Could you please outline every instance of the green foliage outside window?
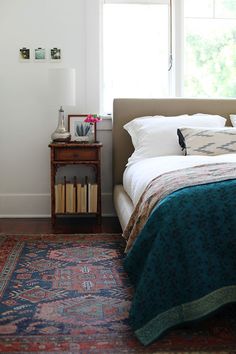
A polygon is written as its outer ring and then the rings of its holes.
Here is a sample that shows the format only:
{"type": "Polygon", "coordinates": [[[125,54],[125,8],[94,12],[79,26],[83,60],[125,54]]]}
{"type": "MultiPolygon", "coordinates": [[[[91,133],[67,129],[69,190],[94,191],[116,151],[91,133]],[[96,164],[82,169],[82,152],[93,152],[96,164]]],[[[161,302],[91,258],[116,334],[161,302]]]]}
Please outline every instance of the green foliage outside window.
{"type": "Polygon", "coordinates": [[[189,34],[186,39],[186,45],[188,65],[192,67],[185,80],[185,89],[188,96],[204,96],[209,97],[213,96],[218,97],[236,97],[236,29],[228,33],[224,33],[221,37],[205,38],[196,34],[189,34]]]}
{"type": "Polygon", "coordinates": [[[185,53],[185,80],[184,85],[185,95],[195,97],[236,97],[236,7],[236,1],[228,0],[215,0],[215,9],[219,17],[222,13],[222,17],[217,19],[192,18],[187,20],[186,24],[185,53]],[[223,14],[227,18],[222,18],[223,14]]]}

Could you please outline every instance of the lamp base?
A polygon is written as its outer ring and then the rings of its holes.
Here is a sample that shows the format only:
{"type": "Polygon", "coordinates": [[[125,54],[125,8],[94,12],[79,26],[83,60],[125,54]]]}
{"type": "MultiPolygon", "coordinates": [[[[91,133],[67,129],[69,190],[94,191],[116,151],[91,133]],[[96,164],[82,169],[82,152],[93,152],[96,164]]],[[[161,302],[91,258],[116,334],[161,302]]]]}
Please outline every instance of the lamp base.
{"type": "Polygon", "coordinates": [[[71,137],[71,134],[68,132],[63,132],[65,133],[59,132],[56,130],[51,136],[52,141],[59,142],[70,141],[71,137]]]}
{"type": "Polygon", "coordinates": [[[62,107],[60,107],[58,119],[58,125],[56,129],[52,134],[51,137],[52,141],[59,142],[61,142],[70,141],[71,137],[71,134],[67,131],[65,127],[64,114],[62,107]]]}

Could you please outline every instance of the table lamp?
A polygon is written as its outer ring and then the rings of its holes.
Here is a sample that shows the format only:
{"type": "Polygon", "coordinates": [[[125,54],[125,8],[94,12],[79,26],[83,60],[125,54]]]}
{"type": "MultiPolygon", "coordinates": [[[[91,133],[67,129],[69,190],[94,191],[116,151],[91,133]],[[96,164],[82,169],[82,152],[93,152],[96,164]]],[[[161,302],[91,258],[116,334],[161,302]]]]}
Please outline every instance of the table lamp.
{"type": "Polygon", "coordinates": [[[65,124],[65,120],[63,106],[71,106],[75,105],[75,69],[71,68],[53,68],[49,70],[49,79],[50,97],[53,103],[54,103],[60,107],[59,111],[58,120],[58,124],[56,130],[52,133],[51,137],[52,141],[59,141],[57,142],[70,141],[71,135],[67,130],[65,124]]]}

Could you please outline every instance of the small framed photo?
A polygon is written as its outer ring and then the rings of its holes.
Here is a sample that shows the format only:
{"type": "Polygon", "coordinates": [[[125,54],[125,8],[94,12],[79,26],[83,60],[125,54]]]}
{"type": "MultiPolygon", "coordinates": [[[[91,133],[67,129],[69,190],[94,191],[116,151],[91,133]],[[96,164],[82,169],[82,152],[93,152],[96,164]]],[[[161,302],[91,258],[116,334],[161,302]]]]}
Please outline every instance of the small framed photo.
{"type": "Polygon", "coordinates": [[[59,48],[54,48],[50,49],[50,59],[53,61],[57,61],[61,60],[61,49],[59,48]]]}
{"type": "Polygon", "coordinates": [[[87,122],[85,122],[86,117],[87,119],[87,114],[83,114],[85,115],[68,115],[68,129],[71,134],[71,141],[82,142],[88,143],[92,143],[96,141],[96,124],[87,122]]]}
{"type": "Polygon", "coordinates": [[[36,48],[35,51],[35,58],[33,58],[37,61],[44,61],[46,58],[46,50],[43,48],[36,48]]]}
{"type": "Polygon", "coordinates": [[[28,48],[24,48],[26,47],[22,48],[19,51],[19,57],[21,61],[29,61],[30,59],[30,49],[28,48]]]}

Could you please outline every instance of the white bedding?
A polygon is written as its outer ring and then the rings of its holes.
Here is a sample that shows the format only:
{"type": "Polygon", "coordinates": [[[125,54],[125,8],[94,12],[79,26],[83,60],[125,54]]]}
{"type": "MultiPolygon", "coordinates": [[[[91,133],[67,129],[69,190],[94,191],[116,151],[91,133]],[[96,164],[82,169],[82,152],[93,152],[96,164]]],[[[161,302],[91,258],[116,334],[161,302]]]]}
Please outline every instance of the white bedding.
{"type": "MultiPolygon", "coordinates": [[[[139,161],[127,167],[126,168],[123,177],[123,185],[126,192],[129,195],[135,207],[139,199],[145,188],[152,179],[166,172],[167,172],[194,166],[211,163],[232,162],[236,162],[236,154],[223,154],[225,155],[209,156],[164,156],[149,158],[139,161]]],[[[236,176],[236,170],[235,173],[236,176]]]]}

